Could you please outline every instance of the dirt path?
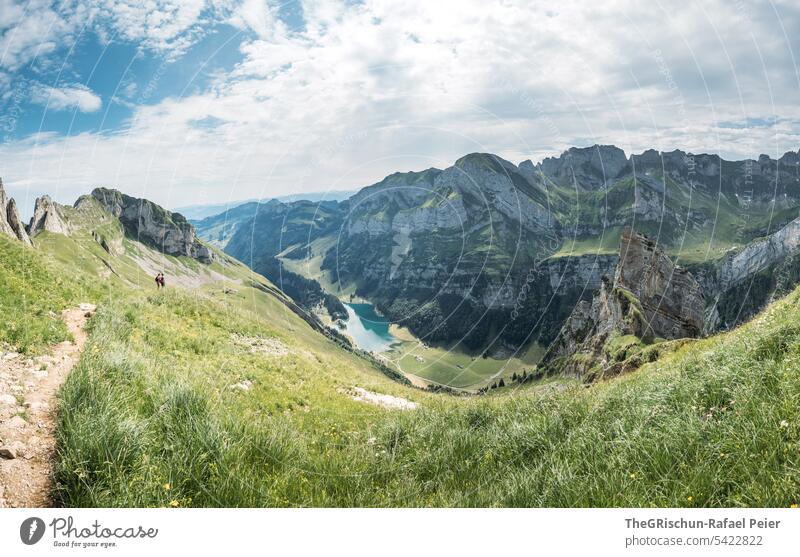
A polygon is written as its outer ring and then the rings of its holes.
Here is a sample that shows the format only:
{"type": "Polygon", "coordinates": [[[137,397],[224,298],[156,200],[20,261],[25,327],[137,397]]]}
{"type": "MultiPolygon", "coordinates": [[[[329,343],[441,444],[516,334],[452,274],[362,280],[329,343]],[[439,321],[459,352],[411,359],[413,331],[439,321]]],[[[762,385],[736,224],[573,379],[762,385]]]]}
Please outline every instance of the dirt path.
{"type": "Polygon", "coordinates": [[[54,346],[50,355],[30,358],[15,352],[0,351],[0,507],[46,507],[52,505],[50,494],[55,443],[56,393],[79,358],[86,341],[87,335],[83,328],[87,320],[95,312],[95,305],[81,304],[79,308],[65,310],[62,314],[68,328],[74,338],[74,342],[65,341],[54,346]]]}

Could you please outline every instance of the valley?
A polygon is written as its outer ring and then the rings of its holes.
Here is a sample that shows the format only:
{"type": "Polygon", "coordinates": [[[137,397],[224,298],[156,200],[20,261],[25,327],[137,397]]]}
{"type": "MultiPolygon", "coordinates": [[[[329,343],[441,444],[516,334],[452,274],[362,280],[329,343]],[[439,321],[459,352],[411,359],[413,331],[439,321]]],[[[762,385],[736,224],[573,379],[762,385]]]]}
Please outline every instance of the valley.
{"type": "Polygon", "coordinates": [[[629,156],[612,144],[573,149],[535,164],[528,160],[516,165],[492,154],[474,153],[461,158],[448,168],[394,174],[340,201],[248,204],[196,222],[199,235],[264,274],[297,299],[300,290],[307,293],[305,307],[334,322],[345,314],[333,301],[368,303],[407,334],[407,341],[381,346],[381,358],[412,379],[473,392],[533,371],[578,302],[589,302],[601,286],[601,277],[615,273],[621,236],[627,228],[647,235],[671,258],[700,279],[706,300],[704,333],[734,328],[800,279],[794,267],[783,262],[795,251],[793,240],[800,204],[800,184],[795,173],[800,154],[790,151],[777,160],[762,155],[757,161],[727,161],[713,155],[649,151],[629,156]],[[781,265],[781,285],[765,283],[775,265],[781,265]],[[742,297],[740,290],[753,288],[753,296],[742,297]],[[754,263],[740,263],[757,251],[754,263]]]}

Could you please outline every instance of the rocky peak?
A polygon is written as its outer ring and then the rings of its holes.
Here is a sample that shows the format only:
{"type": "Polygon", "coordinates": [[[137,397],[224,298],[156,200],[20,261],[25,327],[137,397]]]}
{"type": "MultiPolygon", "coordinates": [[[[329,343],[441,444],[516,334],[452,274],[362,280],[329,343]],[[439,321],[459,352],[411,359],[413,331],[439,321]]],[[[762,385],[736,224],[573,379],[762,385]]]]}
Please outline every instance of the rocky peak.
{"type": "Polygon", "coordinates": [[[572,183],[573,177],[580,187],[593,188],[603,187],[610,181],[618,177],[628,165],[628,160],[623,150],[613,145],[595,145],[591,147],[581,148],[574,147],[567,150],[558,157],[548,157],[543,160],[540,167],[543,172],[552,178],[558,183],[572,183]]]}
{"type": "Polygon", "coordinates": [[[29,225],[28,232],[32,237],[44,230],[55,233],[67,235],[70,231],[70,227],[64,214],[62,207],[56,203],[55,204],[49,196],[45,195],[36,199],[35,204],[34,212],[29,225]]]}
{"type": "Polygon", "coordinates": [[[31,241],[19,216],[18,210],[14,199],[7,196],[4,190],[2,179],[0,179],[0,232],[17,239],[31,246],[31,241]]]}
{"type": "Polygon", "coordinates": [[[543,360],[543,367],[558,369],[569,375],[596,378],[619,363],[619,354],[614,351],[621,337],[630,342],[648,344],[658,339],[694,338],[702,334],[704,319],[704,299],[701,287],[689,272],[675,265],[654,242],[643,235],[626,230],[621,237],[619,258],[613,280],[604,276],[599,292],[592,301],[578,303],[543,360]]]}
{"type": "Polygon", "coordinates": [[[139,241],[146,243],[169,255],[178,256],[188,256],[205,263],[210,263],[213,259],[213,252],[198,240],[193,226],[180,213],[173,213],[148,200],[132,197],[112,189],[98,188],[92,191],[92,196],[102,205],[104,209],[120,220],[128,234],[139,241]]]}

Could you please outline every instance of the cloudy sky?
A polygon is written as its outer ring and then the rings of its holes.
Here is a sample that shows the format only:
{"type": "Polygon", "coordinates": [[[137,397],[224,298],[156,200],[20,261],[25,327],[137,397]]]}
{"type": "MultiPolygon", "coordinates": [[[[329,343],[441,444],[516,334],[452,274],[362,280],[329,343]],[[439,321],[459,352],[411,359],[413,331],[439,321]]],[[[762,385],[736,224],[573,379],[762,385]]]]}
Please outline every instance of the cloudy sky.
{"type": "Polygon", "coordinates": [[[97,185],[112,186],[172,207],[307,192],[350,189],[373,183],[391,172],[446,166],[469,151],[493,152],[515,162],[557,154],[569,147],[613,142],[629,153],[649,148],[717,153],[729,159],[776,155],[800,148],[800,9],[796,1],[637,1],[589,2],[374,0],[357,1],[95,0],[57,2],[0,0],[0,173],[8,190],[27,210],[42,192],[68,203],[97,185]]]}

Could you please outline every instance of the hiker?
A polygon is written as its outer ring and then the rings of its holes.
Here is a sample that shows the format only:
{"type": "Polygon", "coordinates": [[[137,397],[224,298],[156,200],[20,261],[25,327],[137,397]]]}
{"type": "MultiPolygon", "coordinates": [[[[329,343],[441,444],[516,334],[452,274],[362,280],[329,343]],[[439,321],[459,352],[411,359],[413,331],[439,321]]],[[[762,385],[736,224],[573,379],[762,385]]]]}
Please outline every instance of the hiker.
{"type": "Polygon", "coordinates": [[[165,287],[165,281],[163,273],[159,272],[155,278],[156,284],[157,284],[157,288],[160,289],[165,287]]]}

